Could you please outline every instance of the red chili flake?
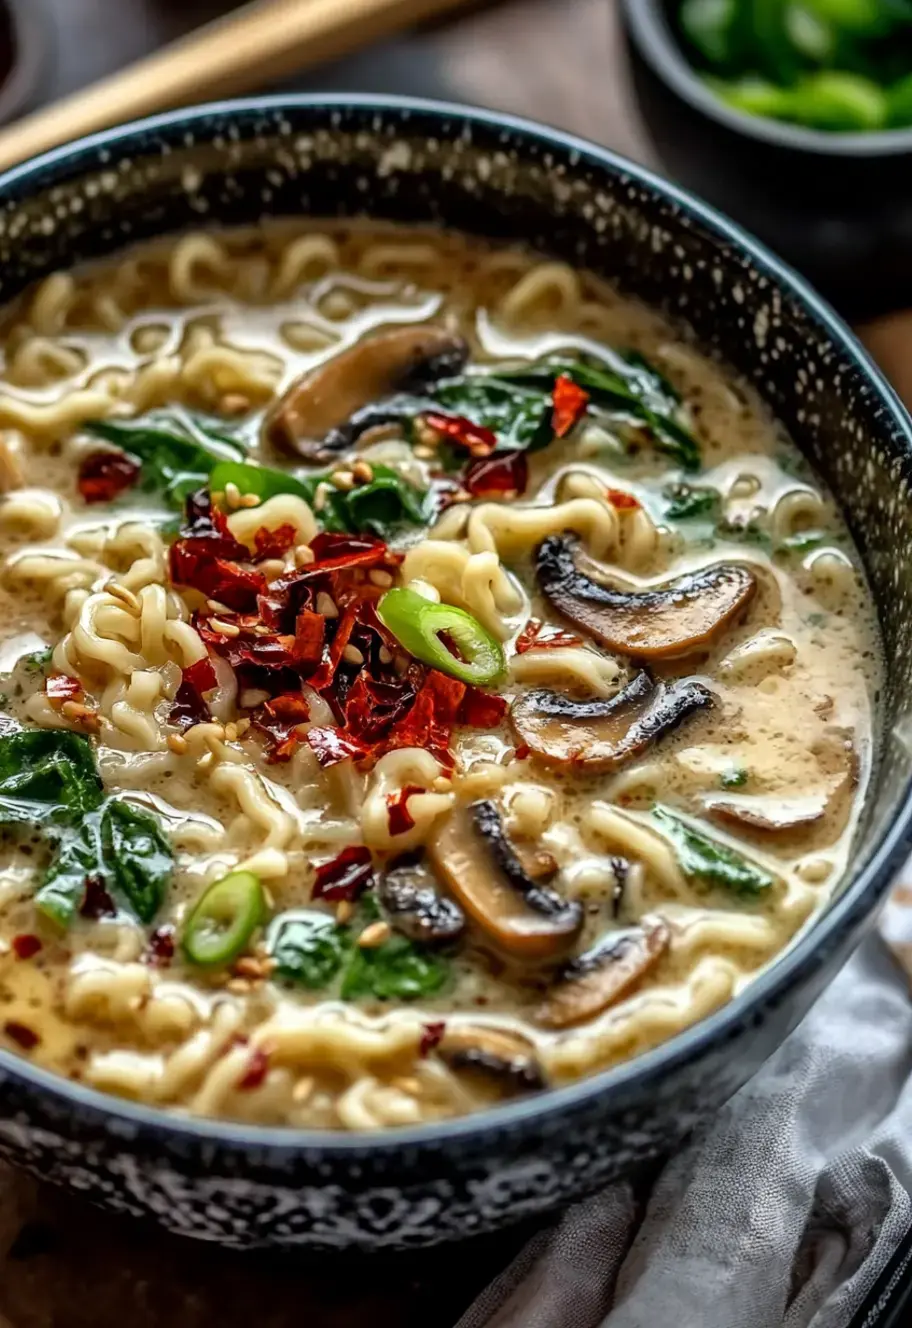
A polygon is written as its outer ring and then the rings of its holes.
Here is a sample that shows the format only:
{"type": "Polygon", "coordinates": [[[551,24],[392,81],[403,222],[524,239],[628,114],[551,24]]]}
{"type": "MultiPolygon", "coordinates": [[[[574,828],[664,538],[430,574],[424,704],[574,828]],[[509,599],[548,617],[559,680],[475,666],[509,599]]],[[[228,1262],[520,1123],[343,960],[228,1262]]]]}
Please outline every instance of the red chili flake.
{"type": "Polygon", "coordinates": [[[553,408],[552,417],[552,426],[556,438],[563,438],[572,430],[585,411],[589,400],[589,394],[566,375],[561,375],[556,379],[552,395],[553,408]]]}
{"type": "Polygon", "coordinates": [[[29,1027],[17,1021],[6,1021],[3,1026],[4,1032],[23,1049],[28,1051],[34,1048],[40,1041],[39,1035],[29,1027]]]}
{"type": "Polygon", "coordinates": [[[447,770],[453,767],[454,757],[450,747],[452,730],[458,721],[458,712],[467,691],[466,685],[436,670],[430,669],[407,714],[391,728],[383,745],[385,750],[414,746],[426,748],[447,770]]]}
{"type": "Polygon", "coordinates": [[[246,1070],[237,1084],[238,1091],[250,1091],[259,1087],[264,1081],[269,1069],[269,1056],[268,1051],[261,1047],[256,1047],[252,1049],[246,1070]]]}
{"type": "Polygon", "coordinates": [[[94,920],[107,916],[115,916],[117,911],[114,901],[105,886],[103,879],[99,876],[88,876],[85,881],[85,891],[82,903],[79,910],[82,916],[94,920]]]}
{"type": "Polygon", "coordinates": [[[260,527],[254,534],[255,560],[280,557],[297,542],[297,531],[295,526],[291,524],[284,524],[271,531],[268,527],[260,527]]]}
{"type": "Polygon", "coordinates": [[[28,960],[38,953],[42,948],[42,941],[34,934],[21,934],[15,936],[12,941],[12,948],[17,958],[21,960],[28,960]]]}
{"type": "Polygon", "coordinates": [[[441,1042],[447,1029],[444,1021],[434,1021],[422,1025],[422,1034],[419,1046],[419,1053],[422,1058],[426,1058],[441,1042]]]}
{"type": "Polygon", "coordinates": [[[140,464],[125,453],[117,451],[97,451],[84,458],[80,466],[77,483],[79,492],[86,503],[110,502],[135,482],[140,472],[140,464]]]}
{"type": "Polygon", "coordinates": [[[529,619],[516,641],[515,650],[517,654],[523,654],[532,649],[574,647],[582,644],[581,638],[559,629],[550,629],[539,619],[533,617],[529,619]]]}
{"type": "Polygon", "coordinates": [[[168,967],[173,959],[176,946],[176,934],[174,926],[167,924],[158,927],[150,934],[146,950],[143,956],[146,963],[156,967],[168,967]]]}
{"type": "Polygon", "coordinates": [[[470,685],[458,711],[458,722],[470,727],[487,729],[496,727],[501,721],[507,710],[507,702],[503,697],[486,693],[470,685]]]}
{"type": "Polygon", "coordinates": [[[608,488],[605,495],[608,502],[617,510],[634,510],[641,507],[639,500],[633,495],[624,491],[612,488],[608,488]]]}
{"type": "Polygon", "coordinates": [[[424,414],[425,423],[442,435],[458,445],[466,447],[472,457],[477,458],[487,457],[497,447],[498,441],[493,431],[462,416],[451,416],[434,412],[424,414]]]}
{"type": "MultiPolygon", "coordinates": [[[[208,541],[202,538],[198,539],[178,539],[172,546],[169,557],[170,577],[174,584],[189,586],[239,612],[251,611],[256,607],[257,597],[267,591],[267,582],[261,572],[243,568],[236,562],[223,557],[214,557],[203,547],[208,541]]],[[[244,549],[244,557],[249,556],[244,549]]]]}
{"type": "Polygon", "coordinates": [[[321,768],[326,769],[346,759],[353,758],[363,758],[366,754],[365,748],[358,742],[345,735],[341,729],[332,726],[322,727],[310,727],[306,734],[306,740],[314,752],[321,768]]]}
{"type": "Polygon", "coordinates": [[[45,692],[49,702],[55,709],[59,709],[64,702],[71,700],[81,701],[84,696],[83,684],[76,678],[69,675],[60,674],[47,678],[45,685],[45,692]]]}
{"type": "Polygon", "coordinates": [[[404,833],[414,827],[415,822],[408,808],[408,799],[413,794],[426,791],[420,786],[416,785],[408,785],[396,792],[387,796],[389,834],[393,836],[404,833]]]}
{"type": "Polygon", "coordinates": [[[515,758],[518,760],[526,760],[530,754],[530,749],[528,745],[524,744],[520,744],[515,749],[515,758]]]}
{"type": "Polygon", "coordinates": [[[348,645],[358,617],[358,605],[352,604],[347,607],[337,622],[336,630],[329,648],[320,666],[310,679],[311,685],[318,690],[328,688],[332,683],[346,647],[348,645]]]}
{"type": "Polygon", "coordinates": [[[311,893],[313,899],[324,898],[331,901],[345,900],[352,902],[373,883],[373,869],[370,851],[365,846],[349,846],[341,851],[335,858],[317,868],[315,882],[311,893]]]}
{"type": "Polygon", "coordinates": [[[268,761],[275,762],[290,759],[300,742],[299,725],[308,721],[310,716],[308,703],[302,695],[294,693],[280,695],[264,703],[256,712],[253,719],[254,724],[268,735],[271,741],[268,761]]]}
{"type": "Polygon", "coordinates": [[[464,488],[474,497],[502,497],[507,494],[520,495],[525,492],[528,482],[528,462],[525,452],[514,451],[507,453],[480,458],[469,463],[463,477],[464,488]]]}
{"type": "Polygon", "coordinates": [[[207,721],[211,718],[211,712],[203,694],[217,687],[217,677],[211,659],[206,655],[183,670],[182,679],[169,711],[169,722],[183,729],[207,721]]]}
{"type": "Polygon", "coordinates": [[[381,562],[388,562],[394,565],[401,561],[401,556],[391,552],[383,540],[371,536],[321,532],[309,543],[316,560],[298,571],[296,579],[305,580],[318,574],[360,566],[371,566],[381,562]]]}
{"type": "Polygon", "coordinates": [[[295,634],[293,652],[295,663],[310,668],[316,668],[322,660],[326,626],[326,620],[319,614],[308,609],[303,609],[298,612],[295,622],[295,634]]]}

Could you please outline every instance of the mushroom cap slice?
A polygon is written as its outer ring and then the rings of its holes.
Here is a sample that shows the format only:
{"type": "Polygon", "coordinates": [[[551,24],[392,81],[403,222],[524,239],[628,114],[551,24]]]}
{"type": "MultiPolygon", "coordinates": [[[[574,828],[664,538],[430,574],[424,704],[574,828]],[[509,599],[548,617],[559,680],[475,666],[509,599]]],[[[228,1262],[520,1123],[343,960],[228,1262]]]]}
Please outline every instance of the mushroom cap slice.
{"type": "Polygon", "coordinates": [[[381,876],[378,885],[378,895],[383,911],[392,927],[413,941],[423,944],[443,944],[457,939],[465,929],[466,921],[464,913],[455,900],[443,897],[437,892],[430,874],[421,862],[399,861],[381,876]]]}
{"type": "Polygon", "coordinates": [[[610,699],[576,700],[548,690],[535,691],[513,702],[509,718],[517,739],[549,765],[573,764],[589,772],[614,771],[683,722],[691,713],[714,704],[714,696],[705,686],[691,679],[657,683],[642,671],[619,693],[610,699]]]}
{"type": "Polygon", "coordinates": [[[826,813],[829,801],[828,791],[824,790],[818,793],[794,797],[782,797],[774,795],[750,795],[728,794],[712,795],[704,799],[704,805],[711,816],[719,821],[769,833],[782,832],[803,828],[820,821],[826,813]]]}
{"type": "Polygon", "coordinates": [[[279,450],[311,463],[324,463],[353,442],[357,431],[342,427],[363,408],[397,390],[416,389],[439,378],[459,373],[469,353],[463,340],[440,327],[418,325],[392,329],[362,341],[311,370],[295,381],[269,411],[264,424],[265,438],[279,450]]]}
{"type": "Polygon", "coordinates": [[[661,919],[653,919],[623,931],[610,933],[588,951],[563,967],[557,982],[535,1015],[536,1022],[548,1028],[561,1029],[587,1022],[628,995],[641,980],[656,966],[669,947],[671,935],[668,925],[661,919]]]}
{"type": "Polygon", "coordinates": [[[483,1025],[458,1025],[447,1030],[437,1049],[438,1054],[452,1069],[478,1071],[497,1080],[504,1087],[515,1092],[532,1091],[544,1088],[546,1081],[532,1041],[515,1031],[483,1025]]]}
{"type": "Polygon", "coordinates": [[[640,590],[610,580],[606,572],[582,553],[577,537],[567,534],[546,537],[536,552],[536,576],[543,595],[562,616],[587,632],[593,639],[616,653],[642,659],[673,659],[713,646],[731,621],[745,609],[757,589],[753,573],[742,564],[722,563],[684,575],[656,587],[640,590]]]}
{"type": "Polygon", "coordinates": [[[485,800],[454,811],[427,846],[427,854],[439,879],[446,885],[463,909],[502,951],[521,960],[548,960],[562,955],[583,926],[583,910],[577,901],[568,900],[547,885],[529,876],[504,832],[499,813],[493,803],[485,800]]]}

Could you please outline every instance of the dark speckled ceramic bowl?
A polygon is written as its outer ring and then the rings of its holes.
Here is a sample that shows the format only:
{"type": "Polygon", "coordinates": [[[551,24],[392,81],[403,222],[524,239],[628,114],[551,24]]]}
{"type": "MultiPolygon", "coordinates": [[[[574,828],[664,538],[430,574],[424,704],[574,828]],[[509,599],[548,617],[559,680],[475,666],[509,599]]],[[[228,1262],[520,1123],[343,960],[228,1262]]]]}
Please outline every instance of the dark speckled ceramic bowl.
{"type": "Polygon", "coordinates": [[[859,940],[909,848],[912,709],[912,422],[849,332],[804,284],[753,240],[692,198],[593,145],[503,116],[402,100],[299,98],[231,103],[158,118],[61,149],[0,179],[0,300],[56,267],[111,252],[134,239],[205,224],[250,222],[266,214],[354,215],[427,221],[528,244],[592,269],[691,324],[702,343],[755,383],[837,495],[864,558],[883,624],[887,670],[880,755],[848,882],[826,914],[740,997],[676,1039],[630,1063],[562,1089],[452,1122],[379,1134],[341,1135],[184,1120],[72,1085],[0,1051],[0,1154],[123,1212],[153,1216],[172,1230],[237,1246],[404,1247],[463,1237],[550,1210],[667,1153],[743,1084],[792,1029],[859,940]]]}

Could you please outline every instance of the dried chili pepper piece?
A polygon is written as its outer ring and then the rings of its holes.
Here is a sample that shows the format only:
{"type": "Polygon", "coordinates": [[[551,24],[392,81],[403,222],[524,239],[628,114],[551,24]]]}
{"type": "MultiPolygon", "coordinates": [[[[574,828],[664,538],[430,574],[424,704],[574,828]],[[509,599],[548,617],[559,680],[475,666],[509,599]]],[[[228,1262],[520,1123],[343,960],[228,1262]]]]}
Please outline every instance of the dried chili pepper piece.
{"type": "Polygon", "coordinates": [[[562,438],[568,435],[585,412],[589,401],[589,394],[569,377],[561,374],[556,379],[552,394],[553,409],[552,414],[552,427],[556,438],[562,438]]]}
{"type": "Polygon", "coordinates": [[[373,883],[373,869],[370,851],[364,846],[348,846],[333,859],[317,868],[315,881],[312,891],[312,899],[322,898],[332,901],[344,900],[352,902],[373,883]]]}
{"type": "Polygon", "coordinates": [[[582,644],[581,638],[560,629],[548,628],[542,620],[530,617],[517,639],[515,645],[515,652],[521,655],[532,649],[576,647],[582,644]]]}
{"type": "Polygon", "coordinates": [[[14,953],[19,960],[27,960],[33,957],[44,947],[39,937],[33,934],[20,934],[13,937],[11,944],[14,953]]]}
{"type": "Polygon", "coordinates": [[[139,462],[125,453],[117,451],[97,451],[86,456],[80,464],[77,482],[78,491],[86,503],[111,502],[135,483],[140,473],[141,467],[139,462]]]}
{"type": "Polygon", "coordinates": [[[387,796],[387,811],[389,832],[391,836],[402,834],[413,828],[416,823],[408,808],[408,800],[413,794],[426,792],[420,785],[408,785],[387,796]]]}
{"type": "Polygon", "coordinates": [[[463,486],[474,498],[491,497],[502,498],[508,495],[522,495],[528,486],[528,462],[525,452],[517,451],[472,460],[466,468],[463,478],[463,486]]]}
{"type": "Polygon", "coordinates": [[[452,416],[436,412],[429,412],[423,416],[425,423],[450,441],[466,448],[473,458],[488,457],[498,445],[498,439],[493,431],[462,416],[452,416]]]}

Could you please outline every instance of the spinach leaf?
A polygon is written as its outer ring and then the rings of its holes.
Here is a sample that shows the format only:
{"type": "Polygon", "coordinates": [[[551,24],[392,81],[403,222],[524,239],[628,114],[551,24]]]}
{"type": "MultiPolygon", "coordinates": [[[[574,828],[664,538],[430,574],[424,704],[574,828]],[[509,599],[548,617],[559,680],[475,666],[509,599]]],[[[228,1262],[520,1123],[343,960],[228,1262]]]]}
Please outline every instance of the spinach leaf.
{"type": "Polygon", "coordinates": [[[36,908],[58,925],[67,926],[82,906],[87,879],[98,878],[109,892],[143,923],[151,922],[162,905],[173,870],[173,850],[152,813],[115,798],[108,798],[100,808],[89,812],[75,825],[56,836],[57,852],[35,897],[36,908]]]}
{"type": "Polygon", "coordinates": [[[102,840],[104,852],[103,867],[111,880],[114,894],[123,898],[141,922],[148,923],[152,921],[162,904],[173,871],[173,851],[156,818],[149,811],[112,797],[105,804],[101,821],[102,840]]]}
{"type": "Polygon", "coordinates": [[[435,994],[445,983],[448,973],[447,963],[437,955],[423,950],[403,936],[395,934],[378,947],[354,949],[343,977],[341,997],[348,1000],[369,997],[381,999],[412,1000],[435,994]]]}
{"type": "Polygon", "coordinates": [[[87,432],[123,449],[141,463],[140,485],[144,490],[161,493],[171,506],[182,507],[189,494],[206,485],[213,466],[221,459],[242,460],[247,450],[239,435],[221,421],[190,413],[179,408],[153,411],[137,419],[104,419],[89,422],[83,426],[87,432]]]}
{"type": "Polygon", "coordinates": [[[65,730],[25,730],[4,735],[0,740],[0,823],[40,825],[44,823],[76,824],[83,815],[101,805],[103,793],[88,738],[65,730]]]}
{"type": "Polygon", "coordinates": [[[254,493],[264,501],[280,493],[293,493],[314,506],[318,485],[327,485],[323,504],[316,514],[326,530],[335,533],[370,533],[386,539],[402,525],[428,525],[430,520],[426,491],[418,489],[389,467],[377,464],[372,465],[374,479],[345,492],[329,485],[326,473],[301,479],[276,469],[235,462],[219,462],[212,471],[208,481],[211,492],[222,492],[229,483],[235,484],[241,493],[254,493]]]}
{"type": "Polygon", "coordinates": [[[715,521],[721,502],[721,496],[717,489],[694,486],[684,483],[668,485],[663,491],[663,496],[669,501],[664,516],[674,520],[690,520],[705,517],[715,521]]]}
{"type": "Polygon", "coordinates": [[[447,413],[463,416],[495,433],[500,446],[535,451],[547,446],[553,439],[551,421],[553,408],[551,395],[556,375],[551,371],[542,383],[526,386],[505,375],[487,373],[470,375],[437,383],[432,392],[435,405],[447,413]]]}
{"type": "MultiPolygon", "coordinates": [[[[448,964],[442,958],[396,933],[378,947],[358,948],[356,931],[352,927],[338,925],[329,914],[305,910],[294,910],[277,918],[270,929],[267,944],[270,954],[277,962],[277,973],[287,981],[312,989],[326,988],[341,974],[340,996],[347,1001],[365,998],[411,1000],[435,994],[448,977],[448,964]]],[[[380,915],[374,895],[367,891],[359,902],[359,926],[376,920],[380,915]]]]}
{"type": "Polygon", "coordinates": [[[673,845],[681,871],[690,880],[725,888],[738,895],[748,897],[760,895],[775,884],[774,877],[759,866],[745,858],[726,845],[694,829],[690,824],[667,808],[657,805],[653,810],[653,817],[673,845]]]}
{"type": "Polygon", "coordinates": [[[267,939],[267,949],[276,962],[278,975],[286,980],[314,990],[328,986],[341,970],[350,952],[352,944],[350,929],[338,925],[329,914],[313,911],[301,910],[284,914],[277,919],[267,939]]]}
{"type": "Polygon", "coordinates": [[[37,827],[56,851],[36,896],[36,907],[62,926],[72,920],[82,903],[87,878],[96,877],[143,922],[150,922],[163,901],[174,863],[171,847],[153,814],[115,798],[106,798],[88,738],[65,730],[23,730],[0,737],[0,825],[37,827]]]}
{"type": "Polygon", "coordinates": [[[604,363],[566,357],[554,357],[526,369],[498,374],[506,381],[551,392],[556,377],[564,374],[589,393],[591,406],[598,407],[610,414],[626,416],[646,428],[659,448],[675,458],[684,470],[697,471],[701,463],[699,446],[695,438],[679,421],[681,402],[674,388],[663,375],[635,351],[622,355],[606,351],[604,363]]]}

